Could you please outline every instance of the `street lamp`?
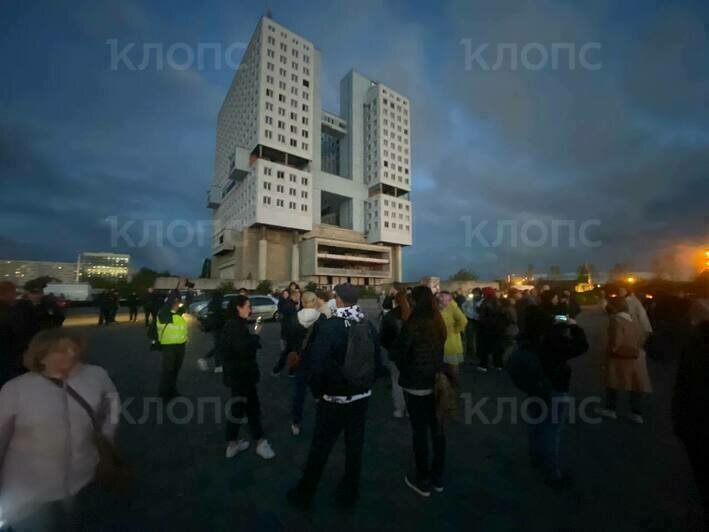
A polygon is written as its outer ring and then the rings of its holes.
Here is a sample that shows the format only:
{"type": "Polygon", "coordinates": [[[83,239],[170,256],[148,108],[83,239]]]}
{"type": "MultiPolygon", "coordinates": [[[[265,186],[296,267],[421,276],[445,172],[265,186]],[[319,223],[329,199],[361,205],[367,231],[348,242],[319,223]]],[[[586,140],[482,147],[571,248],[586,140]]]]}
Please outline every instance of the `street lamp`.
{"type": "Polygon", "coordinates": [[[631,276],[626,279],[626,281],[630,284],[636,283],[634,282],[637,280],[633,277],[631,276]]]}

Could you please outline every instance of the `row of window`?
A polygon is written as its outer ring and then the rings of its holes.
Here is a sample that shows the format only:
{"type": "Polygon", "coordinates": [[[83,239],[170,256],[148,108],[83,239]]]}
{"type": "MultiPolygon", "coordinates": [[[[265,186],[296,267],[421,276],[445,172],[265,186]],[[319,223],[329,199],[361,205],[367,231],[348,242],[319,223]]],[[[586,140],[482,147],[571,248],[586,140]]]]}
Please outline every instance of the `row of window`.
{"type": "MultiPolygon", "coordinates": [[[[298,122],[298,113],[293,111],[289,112],[289,119],[298,122]]],[[[286,109],[279,106],[277,111],[279,116],[286,117],[287,113],[286,109]]],[[[265,102],[265,109],[272,112],[274,109],[273,103],[269,102],[265,102]]],[[[309,125],[309,117],[303,115],[302,120],[302,125],[309,125]]]]}
{"type": "MultiPolygon", "coordinates": [[[[264,180],[263,185],[264,190],[272,190],[272,183],[264,180]]],[[[276,192],[285,194],[285,189],[284,185],[278,184],[276,186],[276,192]]],[[[289,188],[289,196],[297,196],[297,190],[294,188],[289,188]]],[[[301,190],[301,198],[306,199],[308,198],[308,191],[304,190],[301,190]]]]}
{"type": "MultiPolygon", "coordinates": [[[[265,166],[264,169],[264,175],[268,176],[272,176],[273,174],[272,168],[265,166]]],[[[279,179],[285,179],[285,172],[279,169],[276,173],[276,177],[279,179]]],[[[297,175],[290,173],[289,178],[290,182],[295,183],[297,182],[297,175]]],[[[308,186],[309,181],[307,177],[301,177],[301,185],[308,186]]]]}
{"type": "MultiPolygon", "coordinates": [[[[272,202],[272,198],[269,196],[264,196],[262,201],[264,205],[270,205],[275,204],[276,207],[285,207],[285,200],[278,198],[275,199],[275,202],[272,202]]],[[[292,210],[298,210],[298,204],[293,201],[288,201],[288,208],[292,210]]],[[[300,212],[308,212],[308,204],[302,203],[304,204],[300,204],[300,212]]]]}
{"type": "MultiPolygon", "coordinates": [[[[267,57],[275,60],[275,51],[271,49],[267,48],[267,57]]],[[[291,68],[296,71],[300,71],[299,64],[295,61],[291,61],[291,68]]],[[[287,66],[288,60],[285,56],[281,55],[279,57],[279,62],[287,66]]],[[[310,76],[310,71],[309,67],[302,66],[302,71],[305,76],[310,76]]]]}
{"type": "MultiPolygon", "coordinates": [[[[277,134],[276,138],[278,143],[286,144],[286,139],[285,135],[281,134],[277,134]]],[[[264,135],[266,139],[273,139],[273,132],[268,129],[264,129],[264,135]]],[[[305,142],[300,142],[300,148],[305,151],[309,151],[309,143],[305,142]]],[[[289,146],[296,148],[298,147],[298,143],[297,139],[292,139],[292,137],[289,141],[289,146]]]]}
{"type": "MultiPolygon", "coordinates": [[[[278,97],[278,101],[283,102],[287,102],[287,96],[283,93],[279,92],[278,97]]],[[[266,95],[272,98],[274,97],[274,93],[273,89],[266,88],[266,95]]],[[[303,99],[308,100],[309,98],[309,93],[306,91],[302,91],[302,95],[301,95],[303,99]]],[[[291,98],[291,107],[298,108],[298,102],[291,98]]],[[[307,112],[307,104],[303,104],[303,110],[307,112]]],[[[297,92],[292,94],[297,97],[298,96],[297,92]]]]}

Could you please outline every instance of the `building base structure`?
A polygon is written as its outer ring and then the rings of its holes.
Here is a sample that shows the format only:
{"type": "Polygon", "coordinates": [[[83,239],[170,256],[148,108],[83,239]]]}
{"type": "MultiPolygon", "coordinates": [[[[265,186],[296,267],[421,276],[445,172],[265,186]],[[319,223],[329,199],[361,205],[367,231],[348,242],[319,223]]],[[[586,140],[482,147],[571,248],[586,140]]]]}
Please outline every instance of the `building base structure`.
{"type": "Polygon", "coordinates": [[[316,224],[311,231],[303,233],[277,227],[260,226],[225,232],[225,238],[215,250],[212,263],[212,278],[228,281],[250,281],[269,280],[275,283],[282,283],[294,280],[304,282],[314,282],[319,285],[333,285],[346,282],[361,286],[376,286],[401,280],[401,245],[369,244],[361,233],[335,226],[316,224]]]}

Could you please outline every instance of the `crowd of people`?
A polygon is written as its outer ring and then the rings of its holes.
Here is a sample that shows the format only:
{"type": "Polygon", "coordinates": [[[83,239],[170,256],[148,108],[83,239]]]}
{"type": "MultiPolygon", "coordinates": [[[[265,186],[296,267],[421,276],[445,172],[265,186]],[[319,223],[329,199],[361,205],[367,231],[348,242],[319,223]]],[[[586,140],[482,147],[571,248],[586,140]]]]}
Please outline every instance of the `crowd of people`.
{"type": "MultiPolygon", "coordinates": [[[[469,294],[395,285],[382,297],[380,318],[365,315],[358,303],[360,288],[344,282],[330,291],[302,291],[295,281],[279,294],[280,353],[269,373],[274,379],[286,372],[293,380],[290,427],[293,437],[301,436],[306,394],[315,398],[315,422],[302,476],[287,493],[287,501],[298,509],[310,508],[334,444],[344,434],[345,470],[336,491],[337,503],[352,508],[359,498],[363,447],[368,408],[376,378],[390,379],[393,417],[409,420],[414,468],[402,473],[401,481],[422,498],[445,491],[446,427],[457,418],[461,365],[472,363],[480,374],[507,369],[513,383],[529,397],[529,453],[531,466],[539,469],[548,485],[562,489],[571,483],[561,457],[572,374],[569,361],[585,354],[589,347],[584,330],[575,321],[581,310],[572,293],[553,291],[547,286],[522,292],[512,289],[505,293],[493,287],[475,288],[469,294]]],[[[104,369],[85,363],[86,341],[82,335],[61,327],[63,315],[36,289],[18,300],[13,284],[0,282],[0,354],[1,358],[0,423],[0,518],[17,530],[78,528],[85,518],[83,500],[97,488],[96,478],[119,421],[120,401],[115,387],[104,369]]],[[[277,456],[264,430],[259,392],[262,323],[252,318],[251,300],[243,290],[225,306],[222,294],[216,294],[208,304],[213,347],[198,363],[203,370],[211,357],[230,394],[230,415],[225,427],[225,457],[232,459],[252,446],[241,427],[247,425],[257,455],[267,461],[277,456]]],[[[627,290],[602,303],[608,315],[608,342],[603,363],[606,387],[605,404],[597,413],[609,420],[617,419],[619,394],[628,393],[631,422],[644,423],[644,399],[652,390],[644,347],[653,330],[643,305],[627,290]]],[[[673,406],[675,432],[685,444],[706,509],[709,472],[705,450],[708,442],[707,401],[709,303],[700,299],[691,307],[691,333],[682,350],[673,406]]],[[[166,298],[151,291],[143,301],[147,328],[162,361],[158,394],[167,402],[179,396],[178,377],[185,358],[188,330],[179,293],[172,291],[166,298]]],[[[103,324],[115,320],[111,293],[99,309],[103,324]]],[[[130,321],[136,321],[138,297],[130,302],[130,321]]]]}

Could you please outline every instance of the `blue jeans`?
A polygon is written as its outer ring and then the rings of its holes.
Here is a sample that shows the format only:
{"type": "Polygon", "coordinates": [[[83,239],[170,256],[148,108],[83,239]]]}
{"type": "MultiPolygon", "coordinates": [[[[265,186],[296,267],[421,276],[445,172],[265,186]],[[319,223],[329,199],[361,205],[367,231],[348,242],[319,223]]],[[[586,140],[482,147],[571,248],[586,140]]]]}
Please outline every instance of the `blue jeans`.
{"type": "Polygon", "coordinates": [[[294,389],[292,405],[292,422],[297,425],[300,425],[302,421],[304,405],[307,393],[307,386],[309,373],[308,369],[302,365],[296,369],[294,375],[294,389]]]}
{"type": "Polygon", "coordinates": [[[567,393],[553,391],[551,401],[545,401],[543,406],[540,399],[531,399],[526,412],[526,420],[529,426],[530,457],[533,465],[539,465],[543,467],[546,475],[552,479],[558,479],[562,477],[561,461],[560,457],[562,428],[568,417],[569,405],[567,393]]]}

